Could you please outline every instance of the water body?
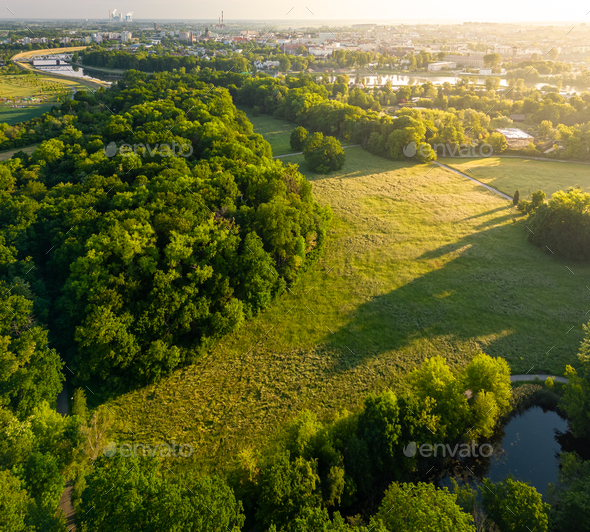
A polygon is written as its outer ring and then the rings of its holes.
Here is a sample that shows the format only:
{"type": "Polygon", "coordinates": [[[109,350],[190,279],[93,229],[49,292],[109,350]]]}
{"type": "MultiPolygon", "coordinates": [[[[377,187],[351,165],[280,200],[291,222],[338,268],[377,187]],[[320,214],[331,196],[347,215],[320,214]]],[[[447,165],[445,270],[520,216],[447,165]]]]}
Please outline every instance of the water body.
{"type": "Polygon", "coordinates": [[[540,407],[532,407],[510,420],[503,430],[505,434],[502,440],[502,447],[504,451],[503,455],[494,454],[491,459],[489,471],[485,476],[496,482],[504,479],[511,474],[516,479],[530,482],[540,493],[545,494],[549,483],[555,483],[557,479],[559,461],[556,454],[561,452],[561,448],[556,438],[556,430],[563,432],[567,431],[567,422],[556,413],[551,411],[544,412],[540,407]]]}
{"type": "MultiPolygon", "coordinates": [[[[448,82],[453,86],[461,77],[451,73],[447,75],[431,76],[425,76],[406,74],[397,74],[377,76],[371,75],[362,75],[361,77],[367,81],[367,86],[373,86],[377,84],[379,76],[381,79],[381,84],[385,84],[389,79],[393,87],[397,87],[409,85],[421,85],[428,82],[438,85],[448,82]]],[[[525,83],[529,87],[541,88],[546,85],[551,85],[547,82],[541,82],[539,83],[525,83]]],[[[500,82],[500,87],[509,87],[508,80],[503,78],[498,78],[500,82]]],[[[576,92],[573,86],[564,86],[560,91],[571,92],[576,92]]],[[[485,77],[477,77],[477,83],[481,85],[485,85],[485,77]]],[[[350,75],[351,80],[355,80],[356,74],[350,75]]],[[[473,75],[468,77],[470,80],[474,79],[473,75]]]]}
{"type": "Polygon", "coordinates": [[[44,72],[54,73],[76,78],[80,78],[94,81],[98,80],[105,81],[111,81],[115,78],[119,78],[116,76],[112,76],[104,75],[97,71],[85,71],[84,68],[68,65],[61,65],[57,66],[43,66],[37,69],[44,72]]]}

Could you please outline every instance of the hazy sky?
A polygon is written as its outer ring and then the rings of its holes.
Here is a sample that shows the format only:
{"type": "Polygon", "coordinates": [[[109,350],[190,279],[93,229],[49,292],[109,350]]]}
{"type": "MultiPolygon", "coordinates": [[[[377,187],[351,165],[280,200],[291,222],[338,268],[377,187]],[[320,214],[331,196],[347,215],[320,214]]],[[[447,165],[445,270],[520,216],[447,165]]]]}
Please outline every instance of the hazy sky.
{"type": "Polygon", "coordinates": [[[4,19],[19,18],[107,18],[109,10],[116,9],[124,14],[132,10],[135,19],[216,19],[223,8],[226,20],[245,19],[283,19],[287,24],[289,20],[361,19],[366,20],[394,20],[463,21],[531,21],[538,22],[565,21],[590,23],[590,3],[575,0],[562,3],[551,0],[498,0],[494,1],[460,0],[451,1],[425,0],[418,2],[407,2],[376,0],[304,0],[305,3],[294,0],[226,0],[206,2],[191,0],[5,0],[0,17],[4,19]]]}

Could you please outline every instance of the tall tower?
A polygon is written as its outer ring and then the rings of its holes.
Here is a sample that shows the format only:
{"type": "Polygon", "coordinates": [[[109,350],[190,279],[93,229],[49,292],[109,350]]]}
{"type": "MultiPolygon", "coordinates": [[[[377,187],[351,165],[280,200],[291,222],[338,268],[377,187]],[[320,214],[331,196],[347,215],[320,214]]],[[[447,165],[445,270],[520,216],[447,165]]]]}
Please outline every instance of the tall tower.
{"type": "Polygon", "coordinates": [[[224,15],[222,10],[221,23],[221,28],[222,28],[226,27],[224,25],[224,15]]]}

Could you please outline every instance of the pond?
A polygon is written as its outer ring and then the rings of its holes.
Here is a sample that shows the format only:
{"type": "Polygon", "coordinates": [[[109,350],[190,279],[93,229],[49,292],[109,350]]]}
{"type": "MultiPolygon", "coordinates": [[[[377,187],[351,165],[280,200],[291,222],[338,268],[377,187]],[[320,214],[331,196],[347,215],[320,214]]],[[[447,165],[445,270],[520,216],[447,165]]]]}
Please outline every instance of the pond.
{"type": "Polygon", "coordinates": [[[504,435],[502,442],[503,455],[497,456],[495,452],[491,459],[489,471],[486,476],[495,482],[505,479],[510,474],[519,480],[530,482],[540,493],[545,494],[549,483],[556,483],[559,463],[557,455],[562,450],[556,438],[556,431],[567,432],[567,421],[551,410],[545,412],[539,407],[533,407],[511,419],[503,429],[504,435]]]}
{"type": "MultiPolygon", "coordinates": [[[[531,407],[513,418],[493,436],[489,443],[493,449],[477,458],[471,457],[465,459],[447,463],[446,471],[440,475],[441,485],[451,488],[450,478],[455,478],[470,484],[479,484],[484,477],[496,482],[503,481],[510,475],[517,480],[530,483],[539,493],[546,495],[548,484],[557,482],[559,466],[558,453],[562,452],[560,441],[568,440],[567,436],[571,436],[568,430],[567,421],[552,411],[544,411],[539,407],[531,407]]],[[[479,447],[483,453],[485,443],[479,447]]]]}

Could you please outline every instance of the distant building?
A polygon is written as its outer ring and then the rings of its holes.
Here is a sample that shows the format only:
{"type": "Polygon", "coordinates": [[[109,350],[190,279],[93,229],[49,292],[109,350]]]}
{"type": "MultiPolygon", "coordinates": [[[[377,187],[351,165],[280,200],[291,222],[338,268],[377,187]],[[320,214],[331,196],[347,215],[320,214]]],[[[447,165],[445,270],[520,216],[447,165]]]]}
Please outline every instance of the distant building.
{"type": "Polygon", "coordinates": [[[495,130],[504,136],[507,142],[509,148],[514,149],[526,148],[530,142],[534,142],[534,137],[528,134],[520,129],[516,128],[501,128],[495,130]]]}
{"type": "Polygon", "coordinates": [[[484,68],[480,68],[479,70],[479,74],[482,75],[491,75],[492,73],[492,69],[484,68]]]}
{"type": "Polygon", "coordinates": [[[524,114],[512,114],[509,118],[515,122],[524,122],[526,118],[526,115],[524,114]]]}
{"type": "Polygon", "coordinates": [[[130,42],[132,39],[132,32],[124,31],[122,32],[121,33],[121,42],[123,43],[130,42]]]}
{"type": "Polygon", "coordinates": [[[457,63],[448,61],[439,61],[441,62],[436,62],[428,64],[428,71],[439,71],[443,69],[452,69],[457,68],[457,63]]]}
{"type": "Polygon", "coordinates": [[[457,66],[473,68],[483,68],[484,64],[483,55],[479,56],[475,55],[464,56],[460,55],[446,55],[445,58],[448,61],[456,62],[457,66]]]}

